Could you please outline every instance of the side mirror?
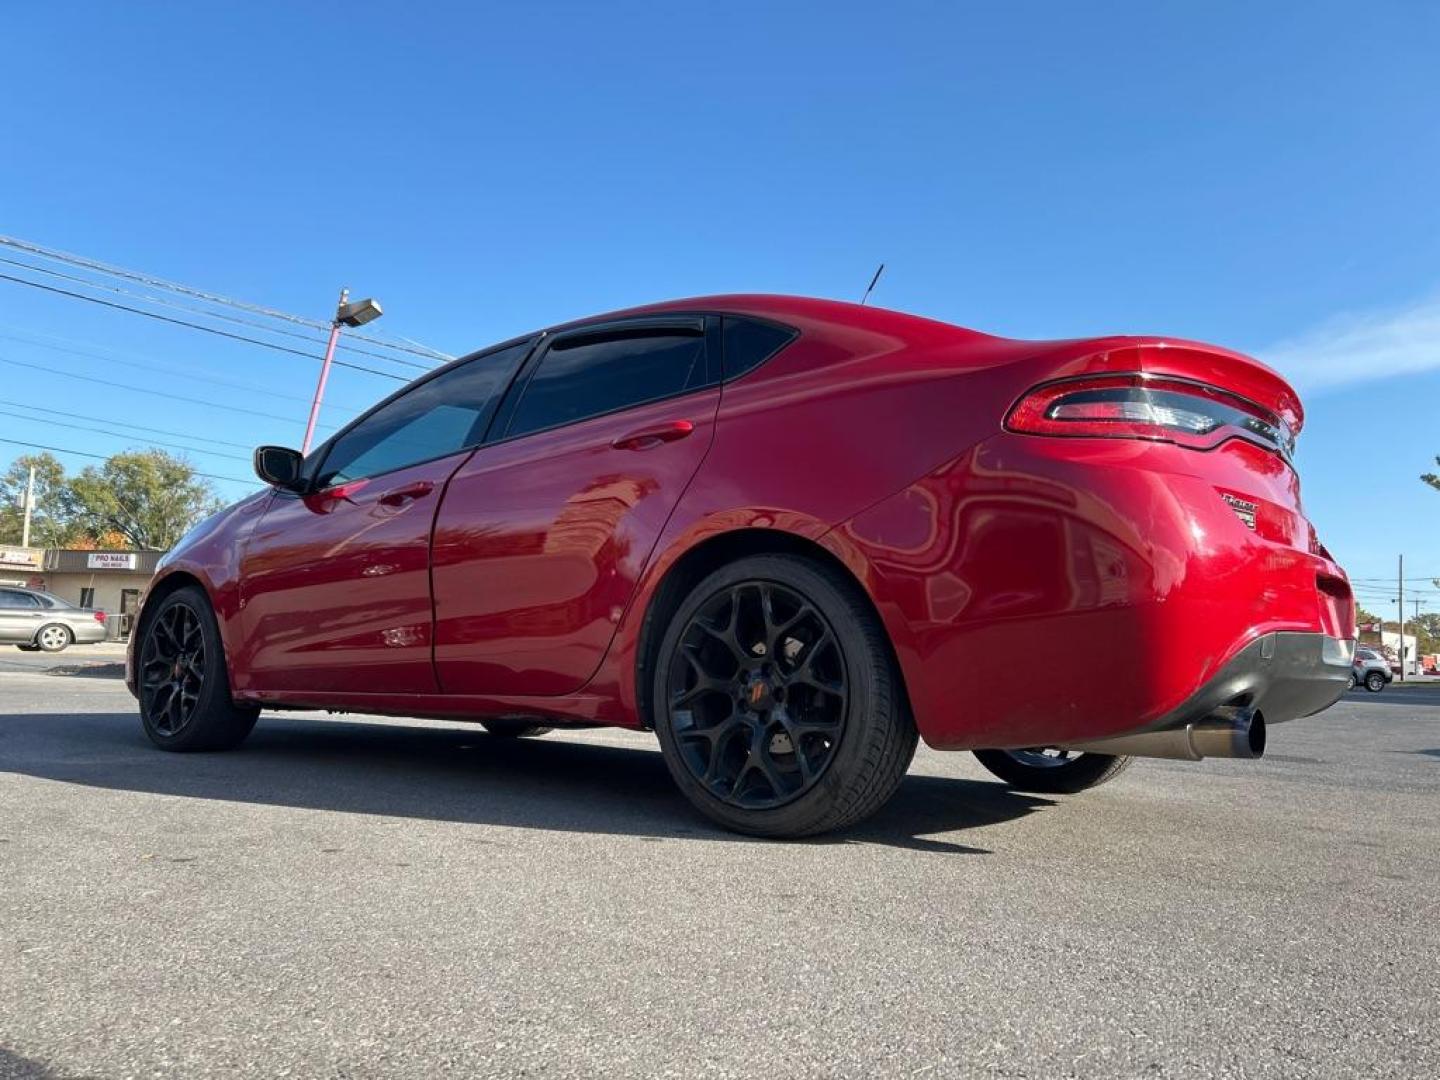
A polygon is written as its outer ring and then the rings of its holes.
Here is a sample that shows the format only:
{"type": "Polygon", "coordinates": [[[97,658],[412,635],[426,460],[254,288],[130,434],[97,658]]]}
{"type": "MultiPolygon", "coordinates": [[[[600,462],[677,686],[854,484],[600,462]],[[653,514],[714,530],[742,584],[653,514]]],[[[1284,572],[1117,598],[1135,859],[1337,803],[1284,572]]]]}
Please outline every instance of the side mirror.
{"type": "Polygon", "coordinates": [[[268,484],[281,489],[298,492],[303,489],[302,472],[304,459],[298,451],[284,447],[267,445],[258,447],[254,452],[253,463],[256,474],[268,484]]]}

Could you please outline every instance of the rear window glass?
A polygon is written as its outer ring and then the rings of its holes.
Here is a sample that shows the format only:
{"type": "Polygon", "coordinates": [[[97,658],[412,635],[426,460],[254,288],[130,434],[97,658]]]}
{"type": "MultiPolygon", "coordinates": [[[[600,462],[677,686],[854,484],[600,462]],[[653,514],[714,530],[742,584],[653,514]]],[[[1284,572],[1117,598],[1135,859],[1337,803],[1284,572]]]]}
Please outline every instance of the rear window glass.
{"type": "Polygon", "coordinates": [[[723,321],[724,377],[727,381],[735,379],[763,363],[799,335],[792,329],[743,317],[725,316],[723,321]]]}

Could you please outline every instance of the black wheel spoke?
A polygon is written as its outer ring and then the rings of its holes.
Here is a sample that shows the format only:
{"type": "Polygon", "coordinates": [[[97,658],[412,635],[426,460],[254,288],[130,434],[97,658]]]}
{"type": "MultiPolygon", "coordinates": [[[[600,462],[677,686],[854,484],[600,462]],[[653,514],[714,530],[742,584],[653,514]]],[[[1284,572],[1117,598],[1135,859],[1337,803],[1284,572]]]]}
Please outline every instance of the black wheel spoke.
{"type": "Polygon", "coordinates": [[[746,581],[729,587],[703,603],[687,623],[669,661],[666,699],[672,715],[671,728],[687,768],[714,796],[731,805],[747,809],[768,809],[793,800],[814,785],[832,760],[843,733],[848,705],[846,665],[837,637],[819,609],[795,589],[775,581],[746,581]]]}

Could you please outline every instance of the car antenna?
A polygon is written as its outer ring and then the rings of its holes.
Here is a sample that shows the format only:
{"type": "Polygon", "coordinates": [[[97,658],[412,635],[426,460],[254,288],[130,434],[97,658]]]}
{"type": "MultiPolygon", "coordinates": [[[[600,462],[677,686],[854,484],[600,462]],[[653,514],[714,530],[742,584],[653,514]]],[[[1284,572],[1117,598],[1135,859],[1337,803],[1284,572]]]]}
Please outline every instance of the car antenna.
{"type": "Polygon", "coordinates": [[[860,304],[864,306],[885,268],[883,261],[879,266],[863,295],[860,304]]]}

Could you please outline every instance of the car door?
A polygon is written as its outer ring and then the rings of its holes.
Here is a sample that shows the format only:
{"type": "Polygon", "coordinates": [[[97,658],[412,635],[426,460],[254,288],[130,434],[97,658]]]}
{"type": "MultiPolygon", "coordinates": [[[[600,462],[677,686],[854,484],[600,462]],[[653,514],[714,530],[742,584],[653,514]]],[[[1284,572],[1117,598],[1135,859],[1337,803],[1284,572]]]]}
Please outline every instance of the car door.
{"type": "Polygon", "coordinates": [[[436,689],[432,660],[432,611],[429,568],[431,530],[446,482],[484,436],[499,400],[531,346],[527,340],[472,357],[400,392],[336,436],[306,466],[313,478],[309,494],[276,492],[244,545],[241,567],[243,645],[237,667],[241,689],[285,692],[307,691],[379,694],[426,693],[436,689]]]}
{"type": "Polygon", "coordinates": [[[44,613],[38,600],[34,595],[18,590],[0,589],[0,641],[15,643],[29,642],[39,628],[44,613]]]}
{"type": "Polygon", "coordinates": [[[441,690],[447,694],[560,695],[582,687],[598,667],[662,529],[709,448],[718,401],[718,318],[690,317],[634,320],[567,331],[547,340],[522,374],[495,423],[500,436],[480,449],[454,474],[437,517],[432,568],[435,596],[435,662],[441,690]]]}

